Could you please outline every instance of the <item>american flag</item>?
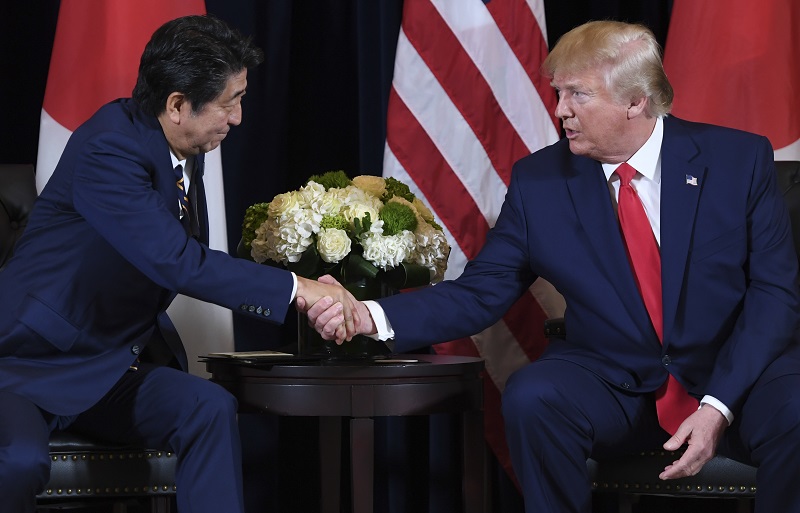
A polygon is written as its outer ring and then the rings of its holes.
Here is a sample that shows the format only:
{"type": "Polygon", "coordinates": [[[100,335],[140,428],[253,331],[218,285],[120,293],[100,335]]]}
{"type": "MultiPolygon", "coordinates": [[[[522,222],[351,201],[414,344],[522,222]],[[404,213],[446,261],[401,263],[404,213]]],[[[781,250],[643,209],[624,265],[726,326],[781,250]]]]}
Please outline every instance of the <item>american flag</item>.
{"type": "MultiPolygon", "coordinates": [[[[558,140],[558,122],[554,117],[556,98],[547,78],[539,72],[548,50],[543,0],[405,0],[389,101],[383,173],[408,183],[414,193],[429,205],[444,225],[452,250],[445,279],[453,279],[460,275],[467,261],[478,253],[502,206],[514,161],[558,140]]],[[[563,315],[564,301],[551,285],[540,278],[497,324],[472,337],[435,346],[438,353],[480,356],[486,360],[485,399],[486,441],[512,477],[500,410],[500,394],[510,373],[539,356],[546,344],[543,332],[544,319],[563,315]]]]}

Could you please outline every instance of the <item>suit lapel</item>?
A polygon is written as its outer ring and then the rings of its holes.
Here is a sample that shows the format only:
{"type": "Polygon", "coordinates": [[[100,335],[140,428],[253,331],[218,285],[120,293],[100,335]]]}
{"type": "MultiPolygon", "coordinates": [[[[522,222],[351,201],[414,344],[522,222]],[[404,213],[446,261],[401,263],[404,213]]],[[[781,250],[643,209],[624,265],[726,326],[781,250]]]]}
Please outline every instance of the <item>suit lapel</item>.
{"type": "Polygon", "coordinates": [[[655,333],[635,282],[623,243],[616,215],[613,209],[606,179],[601,164],[588,158],[576,157],[572,159],[574,174],[568,179],[567,184],[575,210],[589,242],[589,250],[593,252],[599,265],[604,269],[617,293],[627,307],[629,315],[640,328],[642,333],[651,333],[655,338],[655,333]]]}
{"type": "Polygon", "coordinates": [[[699,149],[685,129],[674,118],[665,118],[664,137],[661,154],[662,185],[661,194],[661,239],[662,285],[664,328],[664,341],[668,344],[675,319],[685,273],[688,262],[690,244],[694,230],[699,199],[702,191],[707,168],[699,162],[692,162],[699,153],[699,149]]]}

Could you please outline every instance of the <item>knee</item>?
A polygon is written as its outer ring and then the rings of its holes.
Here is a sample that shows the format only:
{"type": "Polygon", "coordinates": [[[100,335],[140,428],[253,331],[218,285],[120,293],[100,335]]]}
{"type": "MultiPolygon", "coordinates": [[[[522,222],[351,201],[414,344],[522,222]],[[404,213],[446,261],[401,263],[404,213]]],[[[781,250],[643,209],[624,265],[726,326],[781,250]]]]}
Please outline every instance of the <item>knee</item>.
{"type": "Polygon", "coordinates": [[[558,392],[551,381],[541,379],[533,370],[533,366],[529,365],[510,376],[502,395],[502,412],[506,424],[513,423],[521,423],[529,426],[542,420],[546,411],[550,409],[550,405],[557,402],[556,396],[558,392]]]}
{"type": "Polygon", "coordinates": [[[238,405],[237,401],[233,395],[219,385],[207,381],[196,390],[195,396],[190,414],[191,416],[204,422],[212,423],[220,421],[228,421],[235,418],[238,405]]]}
{"type": "Polygon", "coordinates": [[[10,491],[17,490],[21,493],[34,495],[42,490],[49,479],[50,465],[50,457],[47,442],[41,443],[21,439],[0,447],[0,488],[7,489],[1,496],[10,491]]]}

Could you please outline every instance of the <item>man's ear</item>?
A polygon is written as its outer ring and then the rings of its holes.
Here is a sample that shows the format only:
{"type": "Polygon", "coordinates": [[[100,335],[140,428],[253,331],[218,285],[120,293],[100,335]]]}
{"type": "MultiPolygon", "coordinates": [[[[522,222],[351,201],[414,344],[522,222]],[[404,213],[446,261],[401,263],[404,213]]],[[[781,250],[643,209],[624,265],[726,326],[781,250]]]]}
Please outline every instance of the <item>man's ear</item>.
{"type": "Polygon", "coordinates": [[[168,97],[166,103],[166,114],[171,121],[176,124],[180,124],[180,115],[182,109],[188,109],[189,105],[183,93],[177,92],[173,92],[168,97]]]}
{"type": "Polygon", "coordinates": [[[633,99],[628,106],[627,111],[627,115],[628,119],[632,119],[639,116],[646,114],[646,109],[648,98],[644,96],[637,98],[633,99]]]}

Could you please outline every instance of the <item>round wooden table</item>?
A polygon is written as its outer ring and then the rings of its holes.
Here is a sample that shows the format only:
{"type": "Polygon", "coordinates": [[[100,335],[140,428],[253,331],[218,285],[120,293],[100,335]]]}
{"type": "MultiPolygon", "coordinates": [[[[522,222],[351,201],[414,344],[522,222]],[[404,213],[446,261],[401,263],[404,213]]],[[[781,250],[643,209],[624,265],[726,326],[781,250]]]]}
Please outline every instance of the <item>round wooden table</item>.
{"type": "Polygon", "coordinates": [[[427,415],[438,413],[455,413],[460,417],[461,426],[463,510],[467,513],[488,512],[485,490],[486,475],[483,430],[483,386],[480,374],[484,367],[483,360],[469,357],[433,355],[400,355],[396,359],[356,360],[328,360],[305,358],[246,359],[210,358],[205,361],[211,379],[231,392],[238,399],[240,411],[258,411],[287,416],[320,417],[321,479],[321,512],[328,513],[340,512],[339,482],[340,478],[341,417],[350,418],[350,452],[353,513],[370,513],[373,509],[374,432],[373,417],[427,415]]]}

